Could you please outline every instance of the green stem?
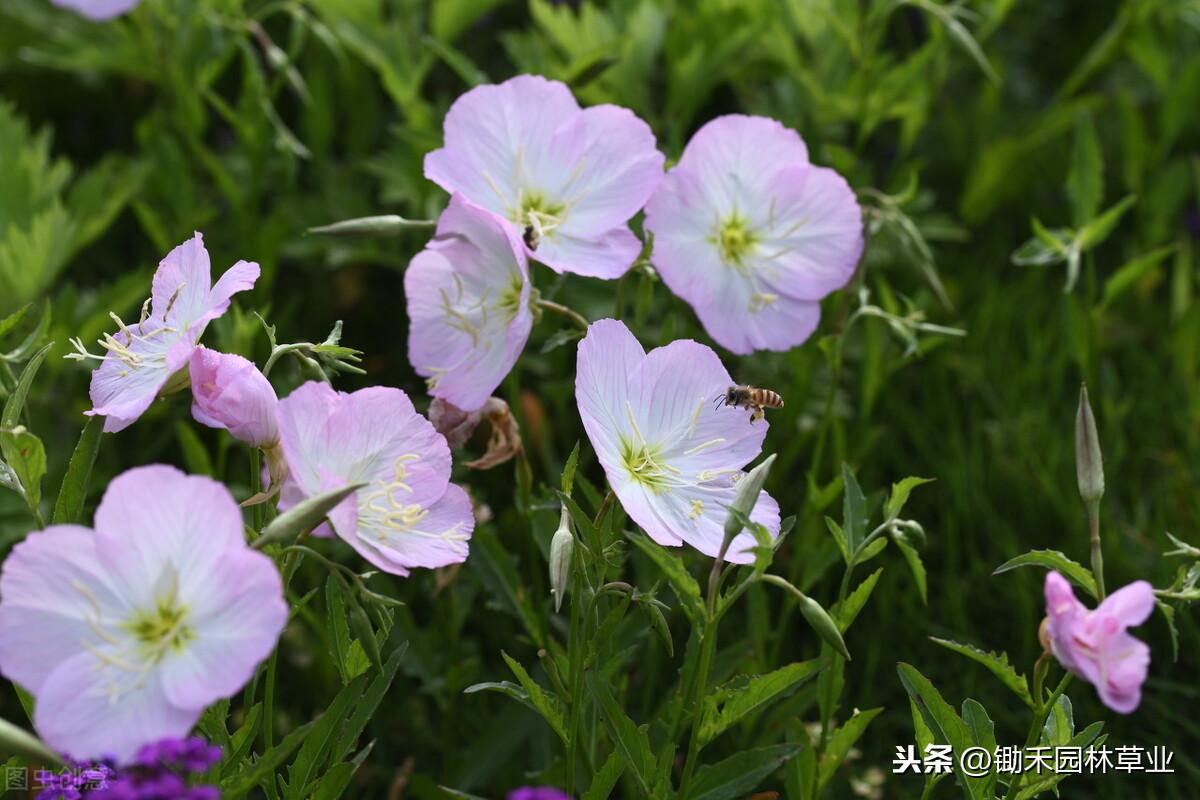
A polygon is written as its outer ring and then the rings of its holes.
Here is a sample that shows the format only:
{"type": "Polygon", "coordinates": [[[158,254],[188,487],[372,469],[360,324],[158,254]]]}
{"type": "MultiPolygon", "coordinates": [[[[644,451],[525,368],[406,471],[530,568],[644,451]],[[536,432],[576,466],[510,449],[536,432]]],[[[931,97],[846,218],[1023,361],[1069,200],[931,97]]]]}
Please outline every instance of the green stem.
{"type": "Polygon", "coordinates": [[[314,347],[311,343],[292,343],[294,344],[281,345],[274,347],[265,364],[262,370],[264,377],[269,376],[271,370],[280,357],[285,354],[306,348],[314,347]]]}
{"type": "MultiPolygon", "coordinates": [[[[1035,701],[1039,703],[1038,708],[1025,741],[1024,749],[1032,748],[1039,738],[1047,717],[1052,711],[1057,701],[1068,687],[1072,679],[1072,675],[1068,672],[1063,677],[1044,704],[1040,704],[1041,698],[1035,695],[1035,701]]],[[[1011,797],[1015,797],[1021,786],[1026,773],[1021,773],[1009,786],[1004,796],[1006,800],[1011,797]]]]}
{"type": "Polygon", "coordinates": [[[680,782],[678,798],[687,798],[687,789],[696,766],[700,748],[700,717],[716,642],[717,627],[720,616],[717,609],[719,592],[722,574],[721,569],[722,560],[718,558],[713,560],[713,565],[710,571],[706,599],[704,627],[701,638],[699,662],[692,686],[689,719],[689,742],[687,755],[680,782]]]}
{"type": "Polygon", "coordinates": [[[543,310],[552,312],[566,317],[582,330],[586,332],[590,325],[589,321],[577,312],[567,306],[548,300],[539,298],[536,303],[538,308],[543,310]]]}
{"type": "Polygon", "coordinates": [[[1091,546],[1091,566],[1097,587],[1098,601],[1104,601],[1106,594],[1104,576],[1103,558],[1099,528],[1099,515],[1098,502],[1092,502],[1087,505],[1087,509],[1091,546]]]}

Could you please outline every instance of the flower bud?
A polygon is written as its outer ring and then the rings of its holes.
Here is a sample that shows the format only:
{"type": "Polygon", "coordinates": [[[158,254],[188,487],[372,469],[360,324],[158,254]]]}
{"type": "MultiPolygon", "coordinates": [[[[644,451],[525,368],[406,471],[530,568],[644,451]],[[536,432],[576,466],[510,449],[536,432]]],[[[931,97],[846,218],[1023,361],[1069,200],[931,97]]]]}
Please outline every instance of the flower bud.
{"type": "Polygon", "coordinates": [[[1102,457],[1095,420],[1088,398],[1085,385],[1081,389],[1075,428],[1075,437],[1077,476],[1079,492],[1084,502],[1090,505],[1098,503],[1105,490],[1102,457]]]}
{"type": "Polygon", "coordinates": [[[569,580],[571,564],[575,542],[570,529],[569,511],[564,504],[561,511],[560,524],[553,537],[550,545],[549,572],[551,590],[555,599],[555,609],[556,613],[560,610],[562,601],[569,580]]]}
{"type": "Polygon", "coordinates": [[[200,347],[193,352],[189,367],[194,401],[192,409],[193,418],[204,425],[228,430],[235,438],[257,447],[269,448],[279,441],[276,413],[277,397],[270,383],[254,364],[240,356],[222,353],[200,347]]]}
{"type": "Polygon", "coordinates": [[[808,623],[819,636],[846,660],[850,660],[850,655],[837,624],[823,607],[815,600],[807,596],[802,596],[799,601],[799,607],[803,616],[808,623]]]}
{"type": "MultiPolygon", "coordinates": [[[[750,517],[776,455],[772,454],[742,477],[737,483],[735,496],[730,508],[750,517]]],[[[742,530],[742,525],[734,514],[729,514],[726,519],[724,530],[724,542],[721,552],[725,552],[732,541],[742,530]]]]}

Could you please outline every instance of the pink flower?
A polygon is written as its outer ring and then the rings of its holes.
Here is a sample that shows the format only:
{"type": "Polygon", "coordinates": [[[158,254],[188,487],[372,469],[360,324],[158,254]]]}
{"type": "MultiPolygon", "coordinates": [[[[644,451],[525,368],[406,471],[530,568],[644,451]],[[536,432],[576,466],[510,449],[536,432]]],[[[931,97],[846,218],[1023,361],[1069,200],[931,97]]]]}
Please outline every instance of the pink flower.
{"type": "Polygon", "coordinates": [[[864,249],[861,213],[852,190],[837,172],[809,164],[805,144],[795,132],[768,118],[732,115],[711,120],[691,138],[678,164],[668,174],[646,206],[645,228],[654,236],[653,261],[667,286],[691,305],[711,337],[734,353],[747,354],[757,350],[787,350],[804,342],[818,326],[821,298],[847,284],[864,249]]]}
{"type": "Polygon", "coordinates": [[[528,339],[532,324],[527,260],[519,237],[489,213],[455,194],[438,221],[437,236],[411,262],[404,277],[410,328],[408,341],[409,359],[417,373],[427,378],[429,393],[469,412],[481,408],[514,365],[528,339]]]}
{"type": "Polygon", "coordinates": [[[233,294],[252,288],[260,273],[257,263],[238,261],[214,285],[211,280],[210,261],[200,233],[196,235],[173,250],[160,263],[153,280],[150,314],[136,324],[126,325],[116,317],[120,330],[99,342],[107,353],[99,356],[90,355],[78,339],[73,342],[78,352],[71,355],[76,359],[100,359],[101,365],[93,372],[90,393],[94,408],[86,414],[105,416],[105,432],[121,431],[142,415],[177,372],[185,368],[208,323],[226,312],[233,294]]]}
{"type": "MultiPolygon", "coordinates": [[[[686,339],[646,353],[622,322],[603,319],[592,324],[578,351],[576,398],[585,429],[612,488],[628,514],[660,545],[679,546],[686,542],[708,556],[717,556],[723,540],[727,509],[734,501],[736,482],[744,476],[742,468],[759,454],[769,425],[765,421],[752,423],[744,410],[713,403],[734,383],[711,348],[686,339]]],[[[777,535],[780,527],[779,508],[774,499],[762,492],[750,517],[777,535]]],[[[748,531],[734,538],[725,559],[734,563],[752,563],[755,540],[748,531]]]]}
{"type": "Polygon", "coordinates": [[[95,530],[75,525],[57,525],[32,533],[12,550],[0,574],[0,672],[36,696],[34,725],[53,748],[85,760],[111,756],[124,763],[148,742],[187,734],[208,704],[239,691],[274,646],[288,616],[280,577],[270,559],[245,546],[241,511],[226,488],[208,478],[186,475],[171,467],[156,465],[129,470],[111,482],[95,514],[95,530]]]}
{"type": "Polygon", "coordinates": [[[271,384],[252,362],[240,356],[213,351],[200,346],[192,354],[189,367],[193,397],[192,414],[197,421],[210,427],[228,430],[235,438],[259,448],[269,448],[279,441],[276,413],[278,400],[271,384]]]}
{"type": "Polygon", "coordinates": [[[1060,574],[1052,571],[1046,575],[1047,633],[1052,653],[1064,668],[1094,685],[1106,706],[1120,713],[1129,713],[1136,709],[1141,700],[1141,687],[1147,676],[1150,659],[1149,646],[1125,632],[1127,627],[1143,624],[1155,606],[1154,588],[1147,581],[1137,581],[1111,594],[1094,610],[1090,611],[1076,599],[1070,583],[1060,574]]]}
{"type": "Polygon", "coordinates": [[[85,17],[97,21],[102,21],[122,15],[136,6],[141,0],[52,0],[54,5],[73,10],[85,17]]]}
{"type": "Polygon", "coordinates": [[[608,104],[581,109],[565,84],[525,74],[498,85],[478,86],[456,99],[444,121],[445,147],[426,155],[425,176],[451,193],[458,193],[502,219],[519,236],[523,236],[530,255],[556,271],[605,278],[620,277],[639,255],[641,244],[625,224],[642,207],[662,177],[663,157],[658,151],[650,128],[629,110],[608,104]]]}
{"type": "Polygon", "coordinates": [[[306,383],[279,402],[279,424],[282,447],[291,476],[281,491],[282,506],[351,483],[363,482],[368,484],[328,514],[334,532],[374,565],[392,574],[407,575],[412,568],[434,568],[465,561],[475,521],[466,491],[450,482],[451,456],[445,440],[426,419],[417,413],[404,391],[382,387],[366,388],[350,394],[337,392],[322,382],[306,383]]]}

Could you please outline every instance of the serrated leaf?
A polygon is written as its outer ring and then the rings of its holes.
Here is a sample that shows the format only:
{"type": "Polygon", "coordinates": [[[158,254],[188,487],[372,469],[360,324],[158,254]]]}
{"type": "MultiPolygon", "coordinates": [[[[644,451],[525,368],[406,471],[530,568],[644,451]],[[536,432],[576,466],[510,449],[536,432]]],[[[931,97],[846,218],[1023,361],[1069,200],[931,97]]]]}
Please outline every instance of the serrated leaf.
{"type": "MultiPolygon", "coordinates": [[[[931,682],[911,665],[901,662],[897,667],[901,682],[921,714],[937,742],[950,745],[954,753],[961,753],[971,746],[970,735],[966,725],[931,682]]],[[[985,780],[964,775],[959,761],[955,760],[954,767],[956,773],[972,798],[984,798],[985,780]]]]}
{"type": "Polygon", "coordinates": [[[793,758],[802,750],[802,744],[785,743],[743,751],[712,765],[707,765],[698,770],[688,793],[688,800],[732,800],[744,798],[766,778],[793,758]]]}
{"type": "Polygon", "coordinates": [[[687,570],[681,558],[670,553],[641,533],[628,533],[628,537],[634,545],[652,560],[667,580],[680,602],[683,611],[694,626],[701,625],[705,616],[705,609],[699,584],[687,570]]]}
{"type": "Polygon", "coordinates": [[[865,496],[848,464],[842,463],[842,475],[844,488],[842,529],[845,534],[849,551],[853,557],[857,552],[866,536],[867,516],[867,506],[865,496]]]}
{"type": "Polygon", "coordinates": [[[601,767],[594,775],[588,789],[582,796],[581,800],[608,800],[625,769],[625,762],[619,751],[614,750],[605,761],[601,767]]]}
{"type": "Polygon", "coordinates": [[[823,790],[845,759],[850,750],[862,735],[871,721],[882,712],[882,707],[865,711],[858,711],[832,733],[820,758],[818,780],[819,791],[823,790]]]}
{"type": "Polygon", "coordinates": [[[409,645],[405,642],[394,648],[382,670],[377,673],[359,700],[352,715],[340,731],[330,758],[331,763],[343,760],[357,744],[358,739],[375,713],[393,683],[400,664],[409,645]]]}
{"type": "Polygon", "coordinates": [[[743,719],[787,692],[792,691],[815,676],[828,664],[818,658],[809,661],[794,663],[768,673],[743,679],[735,686],[717,687],[705,701],[699,735],[701,744],[706,744],[743,719]]]}
{"type": "Polygon", "coordinates": [[[542,688],[528,673],[521,664],[506,653],[502,651],[501,656],[525,690],[534,709],[545,719],[552,729],[566,745],[569,741],[564,715],[561,706],[556,699],[546,694],[542,688]]]}
{"type": "Polygon", "coordinates": [[[605,684],[595,672],[588,672],[585,679],[586,686],[596,703],[615,746],[644,793],[648,793],[653,780],[656,765],[645,727],[638,727],[615,700],[605,684]]]}
{"type": "Polygon", "coordinates": [[[361,676],[342,688],[325,709],[304,740],[294,761],[288,770],[288,790],[286,796],[291,800],[301,800],[308,795],[308,784],[324,761],[324,757],[332,746],[335,735],[362,694],[365,678],[361,676]]]}
{"type": "Polygon", "coordinates": [[[103,419],[94,416],[87,419],[69,463],[57,496],[52,521],[56,524],[72,524],[80,521],[88,492],[92,470],[97,456],[103,431],[103,419]]]}
{"type": "Polygon", "coordinates": [[[1020,567],[1031,566],[1038,566],[1059,572],[1077,586],[1085,590],[1093,597],[1097,596],[1095,580],[1091,572],[1059,551],[1045,550],[1034,550],[1009,560],[994,570],[992,575],[998,575],[1020,567]]]}
{"type": "Polygon", "coordinates": [[[895,536],[893,540],[902,553],[916,584],[923,604],[927,604],[927,579],[926,572],[918,551],[901,536],[895,536]]]}
{"type": "Polygon", "coordinates": [[[934,482],[934,479],[915,477],[910,476],[903,479],[899,483],[894,483],[885,507],[885,519],[889,520],[894,519],[899,515],[911,495],[912,490],[922,485],[934,482]]]}
{"type": "Polygon", "coordinates": [[[869,599],[883,571],[882,566],[865,579],[842,601],[833,607],[833,615],[837,622],[839,628],[843,633],[849,629],[869,599]]]}
{"type": "Polygon", "coordinates": [[[265,780],[273,780],[275,772],[300,745],[313,727],[312,721],[294,729],[281,741],[256,761],[246,766],[222,784],[222,797],[226,800],[235,800],[246,795],[265,780]]]}
{"type": "Polygon", "coordinates": [[[1018,673],[1010,663],[1006,654],[989,652],[970,645],[930,636],[932,641],[952,651],[960,654],[980,664],[989,670],[1031,709],[1035,708],[1026,677],[1018,673]]]}

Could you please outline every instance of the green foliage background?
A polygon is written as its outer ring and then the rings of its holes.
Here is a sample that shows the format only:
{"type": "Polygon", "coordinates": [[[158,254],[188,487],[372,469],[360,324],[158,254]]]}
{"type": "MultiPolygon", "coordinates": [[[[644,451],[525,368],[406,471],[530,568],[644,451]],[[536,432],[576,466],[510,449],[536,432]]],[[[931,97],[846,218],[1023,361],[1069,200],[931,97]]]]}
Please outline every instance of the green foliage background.
{"type": "MultiPolygon", "coordinates": [[[[934,478],[905,510],[927,529],[928,604],[895,553],[888,553],[874,598],[846,639],[853,655],[841,712],[883,706],[847,771],[890,766],[895,746],[915,741],[896,661],[915,663],[956,706],[969,695],[989,708],[1001,743],[1019,744],[1026,722],[999,682],[927,640],[938,635],[1004,651],[1026,672],[1040,651],[1041,573],[1026,569],[991,577],[994,567],[1027,549],[1054,548],[1087,562],[1087,525],[1075,489],[1072,424],[1080,381],[1089,383],[1109,479],[1103,521],[1110,587],[1144,577],[1163,587],[1175,575],[1165,531],[1200,540],[1200,304],[1196,299],[1200,198],[1200,6],[1195,0],[1108,2],[999,0],[948,5],[929,0],[634,0],[573,4],[490,0],[148,0],[129,18],[98,26],[39,0],[7,0],[0,9],[0,318],[31,301],[36,306],[0,346],[15,349],[46,303],[53,348],[28,404],[28,425],[46,444],[52,498],[88,408],[86,371],[61,358],[72,335],[89,342],[111,327],[108,311],[135,317],[158,257],[196,230],[203,231],[217,271],[244,257],[264,267],[258,289],[209,330],[209,344],[263,359],[268,344],[250,310],[261,310],[285,341],[320,341],[340,318],[346,344],[365,351],[366,377],[342,376],[338,388],[380,383],[424,394],[406,359],[402,269],[422,244],[420,231],[389,240],[332,240],[304,235],[309,226],[379,212],[433,218],[446,198],[420,175],[423,155],[440,144],[443,111],[468,86],[531,71],[571,82],[582,103],[618,102],[647,119],[672,160],[700,123],[728,111],[769,115],[802,132],[815,162],[838,168],[859,192],[871,227],[867,256],[852,286],[827,301],[819,334],[792,353],[723,358],[738,380],[779,390],[788,406],[772,415],[766,450],[780,453],[767,487],[799,521],[775,568],[816,597],[833,601],[840,571],[823,516],[836,513],[841,461],[854,465],[877,514],[883,488],[909,474],[934,478]],[[1137,199],[1104,240],[1082,255],[1078,284],[1065,293],[1066,267],[1014,265],[1035,216],[1049,229],[1080,228],[1129,195],[1137,199]],[[966,329],[966,338],[921,334],[914,352],[883,318],[865,317],[845,333],[841,370],[831,369],[833,342],[859,303],[858,290],[889,315],[966,329]]],[[[532,478],[531,506],[514,496],[514,465],[459,476],[494,512],[462,569],[373,582],[402,599],[393,639],[409,641],[397,681],[368,730],[377,745],[355,778],[355,796],[384,796],[404,779],[406,797],[438,797],[437,783],[491,798],[520,783],[557,778],[558,739],[533,712],[494,693],[462,693],[470,684],[510,678],[501,649],[533,669],[541,637],[564,635],[547,590],[545,553],[558,516],[550,491],[582,430],[573,402],[574,346],[554,346],[560,319],[543,320],[504,393],[522,421],[532,478]]],[[[1155,653],[1141,710],[1110,725],[1110,743],[1173,748],[1177,775],[1076,779],[1065,791],[1097,797],[1193,797],[1200,777],[1196,621],[1182,610],[1178,662],[1161,614],[1138,631],[1155,653]]],[[[249,462],[225,437],[191,423],[185,399],[172,398],[102,446],[89,509],[114,473],[159,460],[222,476],[241,497],[249,493],[249,462]]],[[[688,307],[641,270],[616,283],[558,277],[538,266],[535,284],[592,319],[619,313],[647,346],[704,334],[688,307]]],[[[819,643],[781,594],[754,587],[726,624],[715,670],[719,678],[816,656],[819,643]]],[[[277,729],[285,733],[327,707],[341,682],[322,628],[298,621],[282,641],[277,729]]],[[[646,722],[675,682],[687,623],[677,609],[669,615],[677,652],[671,657],[639,614],[614,632],[613,649],[631,648],[618,683],[630,716],[646,722]]],[[[798,721],[816,720],[812,685],[712,745],[714,755],[780,742],[798,721]]],[[[7,549],[32,527],[19,497],[0,495],[0,546],[7,549]]],[[[1079,726],[1109,715],[1089,688],[1072,691],[1079,726]]],[[[623,576],[648,591],[657,575],[635,554],[623,576]]],[[[917,796],[917,780],[887,775],[884,797],[917,796]]],[[[295,585],[322,586],[322,568],[306,562],[295,585]]],[[[595,483],[603,477],[585,445],[580,470],[595,483]]],[[[23,719],[9,689],[0,716],[23,719]]],[[[844,774],[829,796],[851,796],[844,774]]],[[[691,552],[684,560],[699,575],[705,560],[691,552]]],[[[302,378],[280,370],[280,388],[302,378]]]]}

